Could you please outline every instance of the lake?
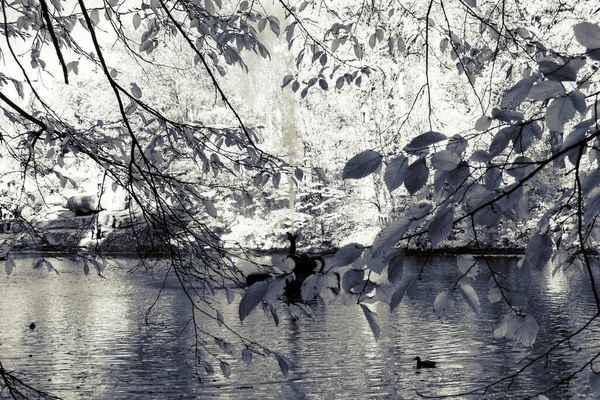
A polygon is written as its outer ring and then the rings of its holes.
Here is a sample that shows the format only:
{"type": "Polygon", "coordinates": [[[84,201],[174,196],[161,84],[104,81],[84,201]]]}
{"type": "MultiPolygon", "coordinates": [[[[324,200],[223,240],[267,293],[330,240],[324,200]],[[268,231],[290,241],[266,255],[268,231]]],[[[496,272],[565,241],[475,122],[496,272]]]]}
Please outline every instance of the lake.
{"type": "MultiPolygon", "coordinates": [[[[283,302],[277,304],[279,327],[258,308],[240,325],[238,314],[239,293],[232,305],[227,305],[225,290],[217,290],[210,302],[222,309],[225,322],[241,334],[285,355],[295,364],[287,378],[283,376],[274,357],[264,358],[255,354],[250,367],[241,360],[241,346],[232,333],[219,330],[216,321],[196,313],[199,329],[207,330],[234,344],[236,359],[223,353],[213,340],[197,343],[230,363],[232,371],[230,379],[223,378],[217,362],[211,361],[216,373],[209,376],[200,365],[198,378],[194,361],[195,334],[190,323],[192,308],[189,300],[178,288],[176,280],[170,277],[158,297],[165,273],[163,261],[156,261],[154,277],[140,268],[134,273],[127,272],[137,264],[135,260],[117,259],[105,270],[104,279],[92,272],[85,277],[82,266],[67,260],[49,259],[60,274],[30,268],[36,259],[20,257],[12,276],[0,275],[0,359],[6,369],[16,371],[25,382],[66,399],[84,398],[101,399],[169,398],[270,399],[368,399],[416,398],[418,392],[427,395],[448,395],[470,390],[516,372],[527,357],[541,354],[555,341],[580,327],[596,312],[589,282],[582,276],[567,278],[561,273],[530,282],[511,258],[496,258],[492,261],[512,286],[530,292],[527,308],[540,325],[540,332],[533,348],[526,348],[515,341],[493,339],[493,330],[512,311],[500,303],[491,304],[486,299],[489,274],[482,270],[473,284],[482,304],[481,314],[476,316],[458,294],[454,314],[442,324],[433,314],[433,303],[437,294],[452,287],[459,276],[454,258],[431,258],[425,267],[417,291],[407,294],[392,315],[388,306],[380,303],[369,306],[380,315],[381,337],[376,342],[360,307],[354,303],[346,305],[339,299],[328,305],[318,302],[312,303],[313,319],[292,317],[283,302]],[[435,360],[439,368],[416,370],[414,356],[435,360]],[[33,331],[28,326],[33,320],[37,326],[33,331]]],[[[539,362],[517,378],[507,392],[508,381],[489,390],[485,398],[521,398],[542,391],[576,370],[587,360],[600,352],[600,325],[595,321],[586,331],[552,353],[547,368],[539,362]]],[[[589,398],[589,366],[579,378],[549,394],[549,398],[589,398]]],[[[411,258],[405,265],[404,279],[416,277],[424,259],[411,258]]]]}

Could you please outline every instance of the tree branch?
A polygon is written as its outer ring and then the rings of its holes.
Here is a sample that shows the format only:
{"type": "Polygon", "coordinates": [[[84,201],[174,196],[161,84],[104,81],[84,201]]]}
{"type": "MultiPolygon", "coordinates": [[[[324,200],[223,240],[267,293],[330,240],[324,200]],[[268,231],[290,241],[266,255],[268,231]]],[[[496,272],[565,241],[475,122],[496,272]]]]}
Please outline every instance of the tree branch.
{"type": "Polygon", "coordinates": [[[45,0],[40,0],[40,3],[44,19],[46,22],[46,27],[48,30],[52,39],[53,44],[63,72],[65,84],[68,84],[68,73],[66,65],[62,53],[60,49],[60,44],[58,40],[54,31],[47,4],[45,0]]]}

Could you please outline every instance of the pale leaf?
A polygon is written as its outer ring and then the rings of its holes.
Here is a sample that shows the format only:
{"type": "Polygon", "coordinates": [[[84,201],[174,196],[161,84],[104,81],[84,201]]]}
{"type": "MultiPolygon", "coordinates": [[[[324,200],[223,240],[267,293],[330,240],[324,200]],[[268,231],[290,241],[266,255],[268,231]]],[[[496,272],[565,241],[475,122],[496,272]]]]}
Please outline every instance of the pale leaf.
{"type": "Polygon", "coordinates": [[[445,321],[448,317],[454,310],[454,303],[453,294],[451,290],[447,290],[437,295],[434,304],[434,311],[436,316],[441,322],[445,321]]]}
{"type": "Polygon", "coordinates": [[[390,301],[390,312],[393,312],[395,308],[399,305],[404,296],[405,293],[408,286],[408,284],[407,284],[400,286],[394,293],[390,301]]]}
{"type": "Polygon", "coordinates": [[[280,368],[285,377],[287,378],[289,370],[292,365],[291,361],[279,353],[277,352],[273,352],[276,358],[280,368]]]}
{"type": "Polygon", "coordinates": [[[481,308],[480,302],[477,294],[474,290],[472,286],[467,284],[460,284],[459,289],[462,295],[469,306],[476,314],[480,314],[481,308]]]}
{"type": "Polygon", "coordinates": [[[428,228],[428,237],[431,243],[432,247],[436,247],[446,239],[452,231],[453,215],[453,211],[451,207],[447,207],[447,208],[438,213],[431,221],[428,228]]]}
{"type": "Polygon", "coordinates": [[[370,327],[373,333],[376,340],[378,340],[380,335],[380,328],[378,323],[376,319],[377,315],[377,314],[372,311],[366,306],[364,304],[360,304],[361,307],[370,327]]]}
{"type": "Polygon", "coordinates": [[[229,378],[229,377],[231,374],[231,366],[223,361],[221,361],[220,364],[220,368],[222,371],[225,378],[229,378]]]}
{"type": "Polygon", "coordinates": [[[535,233],[529,240],[526,251],[525,258],[532,267],[538,270],[542,270],[550,259],[552,255],[554,246],[550,235],[546,234],[535,233]]]}
{"type": "Polygon", "coordinates": [[[478,119],[475,124],[475,130],[479,131],[480,132],[487,130],[491,125],[491,121],[492,121],[489,117],[484,115],[479,118],[478,119]]]}
{"type": "Polygon", "coordinates": [[[333,260],[333,266],[338,267],[349,265],[351,264],[360,257],[364,250],[364,246],[360,244],[356,243],[350,243],[340,248],[336,253],[333,260]]]}
{"type": "Polygon", "coordinates": [[[573,28],[575,35],[575,37],[580,44],[587,48],[591,49],[595,49],[600,48],[600,26],[592,23],[586,22],[581,22],[583,23],[576,24],[573,28]]]}
{"type": "Polygon", "coordinates": [[[5,273],[6,271],[7,275],[11,275],[16,266],[16,265],[13,259],[9,257],[5,259],[5,273]]]}

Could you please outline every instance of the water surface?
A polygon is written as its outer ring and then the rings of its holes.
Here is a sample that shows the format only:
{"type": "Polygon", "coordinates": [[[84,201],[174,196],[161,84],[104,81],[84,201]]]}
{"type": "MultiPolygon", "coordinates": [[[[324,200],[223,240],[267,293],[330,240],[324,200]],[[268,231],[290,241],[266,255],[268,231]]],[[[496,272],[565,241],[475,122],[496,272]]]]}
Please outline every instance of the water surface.
{"type": "MultiPolygon", "coordinates": [[[[234,344],[236,358],[223,353],[212,339],[198,343],[232,366],[232,375],[226,380],[220,372],[218,362],[201,352],[217,372],[209,377],[202,367],[196,371],[194,359],[196,345],[190,301],[180,290],[176,279],[170,277],[162,290],[164,271],[127,273],[136,260],[118,260],[104,272],[104,279],[92,273],[85,277],[82,266],[63,260],[50,259],[61,274],[31,270],[33,259],[22,258],[11,276],[0,275],[0,358],[7,369],[17,371],[26,382],[67,399],[76,398],[110,399],[141,398],[299,399],[308,398],[416,398],[417,392],[429,395],[446,395],[470,390],[516,372],[527,357],[540,354],[559,338],[575,330],[596,312],[588,281],[581,277],[547,276],[534,282],[524,278],[514,259],[501,258],[494,261],[515,289],[530,290],[527,309],[541,326],[534,348],[526,348],[514,341],[493,339],[493,330],[511,310],[500,304],[490,304],[486,299],[489,273],[481,272],[473,284],[482,304],[482,313],[477,317],[457,293],[455,314],[442,324],[433,314],[433,302],[439,292],[452,288],[459,276],[454,258],[438,258],[427,261],[417,290],[407,295],[391,315],[388,306],[380,303],[369,305],[379,316],[382,337],[376,341],[359,306],[337,300],[328,305],[318,302],[312,304],[313,318],[293,318],[283,303],[277,304],[279,327],[258,309],[241,324],[238,317],[239,293],[232,305],[227,305],[225,290],[218,290],[209,301],[223,311],[225,323],[240,334],[288,357],[295,363],[286,380],[273,357],[255,356],[249,367],[241,359],[242,348],[234,334],[218,328],[216,320],[196,312],[198,327],[234,344]],[[436,369],[416,370],[413,359],[416,355],[439,362],[436,369]],[[38,326],[32,331],[28,326],[33,320],[38,326]]],[[[537,364],[514,381],[509,391],[507,382],[489,390],[485,398],[522,398],[544,390],[577,369],[600,350],[600,327],[596,324],[571,342],[572,347],[562,345],[550,356],[548,368],[537,364]]],[[[578,380],[549,394],[550,398],[577,397],[588,398],[589,367],[578,380]]],[[[411,259],[405,267],[404,279],[415,277],[424,260],[411,259]]]]}

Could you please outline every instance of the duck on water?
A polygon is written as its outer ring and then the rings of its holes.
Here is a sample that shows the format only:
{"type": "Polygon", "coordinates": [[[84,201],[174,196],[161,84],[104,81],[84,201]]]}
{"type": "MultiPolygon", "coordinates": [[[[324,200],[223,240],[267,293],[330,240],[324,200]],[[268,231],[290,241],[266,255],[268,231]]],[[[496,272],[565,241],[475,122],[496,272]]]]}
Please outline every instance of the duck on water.
{"type": "Polygon", "coordinates": [[[418,356],[413,359],[417,361],[417,369],[426,368],[436,368],[436,362],[427,360],[421,360],[419,356],[418,356]]]}

